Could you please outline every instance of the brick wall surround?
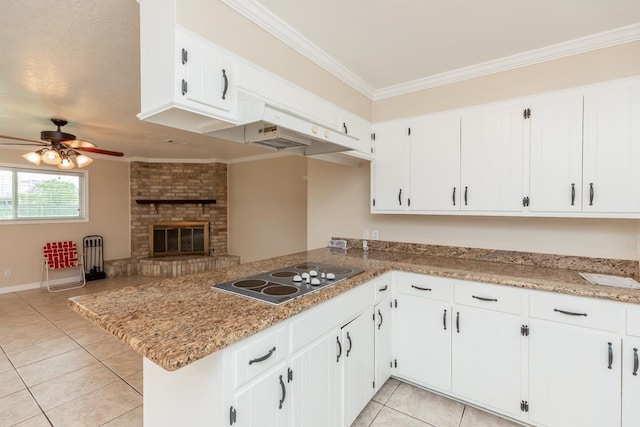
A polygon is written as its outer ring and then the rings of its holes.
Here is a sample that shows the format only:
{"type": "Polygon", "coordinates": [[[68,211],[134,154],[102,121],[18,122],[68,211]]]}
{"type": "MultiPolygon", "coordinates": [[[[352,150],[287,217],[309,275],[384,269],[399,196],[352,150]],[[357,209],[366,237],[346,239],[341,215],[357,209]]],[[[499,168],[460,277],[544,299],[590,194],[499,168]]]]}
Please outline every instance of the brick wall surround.
{"type": "Polygon", "coordinates": [[[130,166],[131,230],[131,257],[138,260],[149,256],[148,228],[151,223],[175,221],[208,221],[210,226],[210,255],[227,254],[227,165],[219,163],[158,163],[132,162],[130,166]],[[216,205],[179,204],[138,205],[135,199],[216,199],[216,205]]]}

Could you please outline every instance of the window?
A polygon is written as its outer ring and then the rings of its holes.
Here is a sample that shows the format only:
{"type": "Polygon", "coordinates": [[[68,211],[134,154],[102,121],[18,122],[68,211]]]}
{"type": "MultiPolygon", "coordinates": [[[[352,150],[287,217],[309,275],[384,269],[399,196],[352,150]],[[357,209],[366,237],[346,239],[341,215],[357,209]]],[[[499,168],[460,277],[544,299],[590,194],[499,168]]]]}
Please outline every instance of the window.
{"type": "Polygon", "coordinates": [[[86,172],[67,172],[45,171],[23,168],[8,167],[0,165],[0,221],[45,220],[86,219],[86,172]]]}

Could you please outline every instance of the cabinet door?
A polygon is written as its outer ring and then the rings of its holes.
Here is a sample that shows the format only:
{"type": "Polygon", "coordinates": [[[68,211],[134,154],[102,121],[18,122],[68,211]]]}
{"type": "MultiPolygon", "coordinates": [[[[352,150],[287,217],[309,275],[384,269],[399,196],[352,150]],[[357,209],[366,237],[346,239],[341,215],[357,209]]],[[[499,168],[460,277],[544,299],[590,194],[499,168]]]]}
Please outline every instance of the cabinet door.
{"type": "Polygon", "coordinates": [[[289,425],[291,392],[288,383],[288,371],[284,363],[241,388],[235,393],[235,419],[238,427],[255,427],[272,426],[285,427],[289,425]]]}
{"type": "Polygon", "coordinates": [[[521,388],[521,320],[520,316],[488,310],[458,305],[454,305],[452,316],[452,392],[487,407],[515,416],[520,416],[521,388]]]}
{"type": "Polygon", "coordinates": [[[292,357],[292,368],[293,376],[291,389],[292,393],[292,426],[326,427],[340,425],[339,413],[341,394],[339,389],[338,376],[340,364],[337,358],[338,352],[337,336],[338,332],[333,332],[316,341],[292,357]]]}
{"type": "Polygon", "coordinates": [[[402,211],[407,209],[408,187],[408,126],[404,123],[392,122],[377,125],[375,130],[374,159],[372,166],[373,182],[373,197],[375,204],[372,211],[402,211]]]}
{"type": "Polygon", "coordinates": [[[583,104],[582,95],[570,95],[547,98],[534,102],[531,106],[531,127],[530,196],[530,212],[580,212],[582,207],[582,108],[583,104]]]}
{"type": "Polygon", "coordinates": [[[396,375],[416,383],[446,391],[451,391],[451,304],[424,298],[401,295],[397,295],[398,306],[395,313],[395,347],[394,351],[397,361],[396,375]]]}
{"type": "Polygon", "coordinates": [[[622,374],[622,427],[636,427],[640,425],[640,406],[638,403],[638,396],[640,396],[640,339],[626,337],[623,341],[622,374]]]}
{"type": "Polygon", "coordinates": [[[410,148],[410,167],[411,203],[410,210],[415,211],[444,211],[460,209],[460,118],[459,114],[438,114],[431,115],[411,123],[410,148]]]}
{"type": "Polygon", "coordinates": [[[530,322],[529,351],[529,421],[545,426],[560,427],[572,426],[587,427],[615,426],[620,424],[621,388],[620,359],[620,339],[610,333],[598,332],[585,328],[534,319],[530,322]]]}
{"type": "Polygon", "coordinates": [[[481,109],[464,113],[461,120],[461,209],[469,211],[488,211],[517,212],[522,211],[523,188],[524,136],[524,127],[523,106],[519,104],[509,104],[500,106],[481,109]]]}
{"type": "Polygon", "coordinates": [[[389,296],[376,305],[374,309],[374,326],[375,364],[375,391],[379,390],[386,381],[391,376],[392,352],[392,344],[391,340],[392,336],[391,309],[391,297],[389,296]]]}
{"type": "Polygon", "coordinates": [[[370,309],[342,328],[343,358],[344,426],[350,426],[358,415],[374,395],[374,341],[373,330],[371,326],[373,313],[370,309]]]}
{"type": "Polygon", "coordinates": [[[590,212],[608,212],[613,213],[640,212],[640,138],[640,83],[636,82],[623,84],[585,94],[584,102],[584,139],[583,210],[590,212]]]}

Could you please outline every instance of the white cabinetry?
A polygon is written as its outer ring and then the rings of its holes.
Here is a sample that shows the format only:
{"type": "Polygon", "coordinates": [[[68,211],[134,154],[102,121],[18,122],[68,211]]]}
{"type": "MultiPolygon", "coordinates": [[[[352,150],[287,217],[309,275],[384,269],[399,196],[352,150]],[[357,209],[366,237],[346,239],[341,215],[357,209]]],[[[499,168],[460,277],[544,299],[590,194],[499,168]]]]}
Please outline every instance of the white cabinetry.
{"type": "Polygon", "coordinates": [[[374,281],[375,300],[376,304],[374,307],[374,336],[375,356],[374,360],[375,378],[375,392],[380,389],[391,375],[392,365],[392,346],[393,324],[391,311],[393,282],[393,273],[387,273],[374,281]]]}
{"type": "Polygon", "coordinates": [[[486,107],[462,113],[461,147],[461,187],[462,193],[461,209],[465,211],[485,211],[518,212],[522,211],[523,187],[524,143],[524,129],[523,104],[517,103],[486,107]]]}
{"type": "Polygon", "coordinates": [[[453,294],[452,285],[448,279],[405,273],[397,273],[397,288],[394,332],[394,352],[397,363],[395,375],[415,383],[445,391],[451,391],[451,301],[453,294]]]}
{"type": "Polygon", "coordinates": [[[570,94],[539,99],[532,102],[530,122],[531,128],[530,157],[530,212],[580,212],[582,208],[582,112],[583,100],[581,94],[570,94]]]}
{"type": "Polygon", "coordinates": [[[235,394],[235,403],[230,413],[230,424],[239,427],[253,427],[272,426],[285,427],[289,426],[290,410],[289,401],[291,397],[288,390],[288,370],[284,363],[280,363],[277,367],[240,388],[235,394]]]}
{"type": "Polygon", "coordinates": [[[585,212],[640,213],[640,138],[640,82],[634,80],[592,90],[586,93],[584,99],[584,159],[583,208],[585,212]]]}
{"type": "Polygon", "coordinates": [[[622,354],[622,427],[634,427],[640,425],[640,405],[638,405],[638,396],[640,396],[640,310],[633,308],[626,309],[626,334],[623,339],[622,354]]]}
{"type": "Polygon", "coordinates": [[[389,122],[375,126],[375,159],[372,165],[372,192],[373,196],[372,207],[373,211],[405,211],[408,206],[409,184],[409,172],[407,167],[408,157],[408,128],[406,122],[389,122]]]}
{"type": "Polygon", "coordinates": [[[456,113],[447,113],[429,115],[411,122],[410,149],[410,160],[409,164],[411,189],[410,193],[411,211],[448,211],[460,209],[460,115],[456,113]]]}
{"type": "Polygon", "coordinates": [[[522,356],[521,315],[523,294],[517,290],[502,288],[495,286],[469,282],[455,281],[455,304],[453,309],[452,368],[452,391],[458,395],[488,407],[513,416],[520,416],[522,356]]]}

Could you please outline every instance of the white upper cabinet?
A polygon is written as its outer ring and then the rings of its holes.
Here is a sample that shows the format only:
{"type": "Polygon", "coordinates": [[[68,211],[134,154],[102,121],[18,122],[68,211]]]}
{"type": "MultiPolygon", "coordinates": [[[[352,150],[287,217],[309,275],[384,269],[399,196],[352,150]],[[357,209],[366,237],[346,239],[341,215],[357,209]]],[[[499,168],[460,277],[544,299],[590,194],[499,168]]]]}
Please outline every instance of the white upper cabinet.
{"type": "Polygon", "coordinates": [[[465,211],[487,211],[520,212],[523,208],[524,125],[523,104],[517,103],[486,107],[462,113],[461,148],[461,209],[465,211]]]}
{"type": "Polygon", "coordinates": [[[411,202],[410,211],[447,211],[460,210],[460,115],[456,113],[446,113],[426,116],[411,122],[410,149],[410,174],[411,190],[410,198],[411,202]]]}
{"type": "Polygon", "coordinates": [[[583,98],[581,94],[571,94],[543,98],[532,102],[530,109],[531,140],[530,145],[530,212],[580,212],[582,207],[582,128],[583,98]]]}
{"type": "Polygon", "coordinates": [[[407,167],[408,159],[408,128],[405,122],[396,121],[379,124],[375,128],[375,158],[372,168],[372,198],[372,211],[403,211],[408,208],[409,184],[409,172],[407,167]]]}
{"type": "Polygon", "coordinates": [[[640,82],[635,80],[590,91],[585,94],[584,103],[583,210],[587,212],[640,213],[640,82]]]}

